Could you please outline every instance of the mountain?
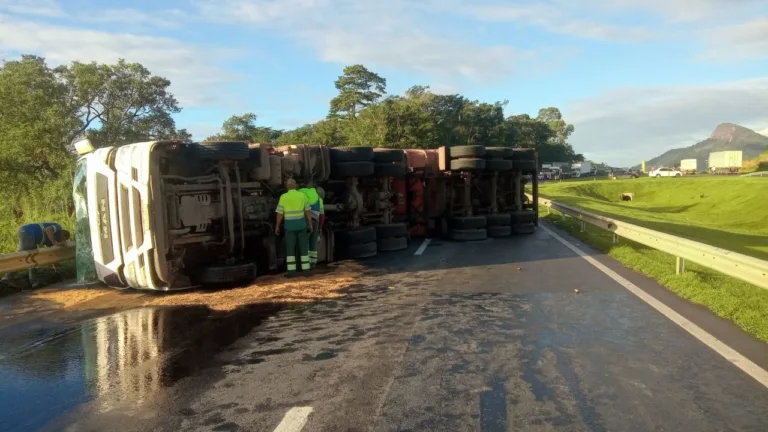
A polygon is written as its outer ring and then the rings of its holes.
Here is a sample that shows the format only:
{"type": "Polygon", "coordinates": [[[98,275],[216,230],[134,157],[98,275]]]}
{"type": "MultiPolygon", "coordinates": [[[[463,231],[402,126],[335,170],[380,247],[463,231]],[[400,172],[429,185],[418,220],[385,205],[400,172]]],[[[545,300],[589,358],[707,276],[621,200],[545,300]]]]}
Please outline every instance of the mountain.
{"type": "Polygon", "coordinates": [[[757,131],[758,134],[768,137],[768,128],[764,129],[760,131],[757,131]]]}
{"type": "Polygon", "coordinates": [[[698,170],[703,170],[708,167],[707,162],[709,153],[728,150],[742,150],[744,162],[755,158],[768,149],[768,137],[741,126],[729,123],[722,123],[716,127],[710,137],[690,147],[673,149],[668,151],[661,155],[646,161],[646,166],[663,167],[671,167],[679,165],[682,159],[697,159],[698,170]]]}

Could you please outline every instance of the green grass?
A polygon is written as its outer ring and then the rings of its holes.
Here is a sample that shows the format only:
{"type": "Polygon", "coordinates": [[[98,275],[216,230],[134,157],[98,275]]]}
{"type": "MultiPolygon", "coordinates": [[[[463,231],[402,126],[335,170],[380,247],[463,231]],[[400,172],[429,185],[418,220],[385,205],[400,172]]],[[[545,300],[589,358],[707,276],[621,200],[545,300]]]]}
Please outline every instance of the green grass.
{"type": "Polygon", "coordinates": [[[540,187],[540,195],[553,200],[655,230],[671,234],[758,258],[768,260],[768,179],[725,176],[703,176],[684,178],[648,178],[617,180],[599,180],[588,182],[559,182],[543,183],[540,187]],[[623,192],[634,193],[633,201],[621,201],[620,197],[623,192]]]}
{"type": "Polygon", "coordinates": [[[541,217],[556,226],[569,232],[576,237],[620,262],[626,267],[649,276],[671,291],[683,298],[706,307],[717,315],[733,322],[747,332],[768,343],[768,290],[760,288],[692,263],[686,263],[686,271],[680,275],[675,274],[675,257],[668,254],[622,238],[619,245],[612,244],[612,233],[587,225],[586,232],[580,233],[580,223],[572,218],[562,219],[558,212],[552,211],[548,216],[546,208],[540,208],[541,217]]]}

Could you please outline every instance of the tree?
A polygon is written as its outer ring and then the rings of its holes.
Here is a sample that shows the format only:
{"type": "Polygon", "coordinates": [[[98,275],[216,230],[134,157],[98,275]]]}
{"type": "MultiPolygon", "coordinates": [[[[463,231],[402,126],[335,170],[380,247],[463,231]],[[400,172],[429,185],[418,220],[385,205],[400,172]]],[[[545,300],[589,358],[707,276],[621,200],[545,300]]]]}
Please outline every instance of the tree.
{"type": "Polygon", "coordinates": [[[330,103],[329,117],[345,117],[351,120],[355,119],[359,110],[378,101],[386,92],[386,80],[375,73],[370,71],[361,64],[344,67],[343,74],[335,82],[335,87],[339,91],[339,95],[333,98],[330,103]]]}
{"type": "Polygon", "coordinates": [[[63,76],[68,85],[73,98],[79,106],[79,115],[88,136],[97,146],[115,145],[142,141],[175,134],[175,123],[171,115],[182,111],[176,99],[168,90],[171,83],[168,79],[152,75],[150,71],[138,63],[129,63],[121,59],[114,65],[75,62],[69,67],[59,67],[56,72],[63,76]],[[89,128],[96,123],[98,128],[89,128]]]}
{"type": "Polygon", "coordinates": [[[537,120],[547,124],[549,128],[553,131],[553,135],[550,139],[553,144],[562,145],[566,145],[567,140],[574,130],[574,126],[566,123],[562,118],[562,115],[559,109],[554,107],[540,109],[538,113],[537,120]]]}
{"type": "Polygon", "coordinates": [[[217,140],[244,141],[258,143],[274,143],[284,131],[274,129],[267,127],[256,126],[258,115],[251,113],[246,113],[241,115],[233,115],[222,124],[222,133],[217,135],[211,136],[206,140],[217,140]]]}

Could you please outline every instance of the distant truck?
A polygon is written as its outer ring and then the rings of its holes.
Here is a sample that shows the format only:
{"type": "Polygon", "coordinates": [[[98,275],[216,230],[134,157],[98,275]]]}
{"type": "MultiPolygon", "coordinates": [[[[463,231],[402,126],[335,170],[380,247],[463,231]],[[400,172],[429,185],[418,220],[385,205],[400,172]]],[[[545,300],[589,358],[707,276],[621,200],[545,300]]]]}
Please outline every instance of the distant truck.
{"type": "Polygon", "coordinates": [[[715,174],[737,174],[740,170],[742,166],[742,158],[743,154],[742,151],[722,151],[720,152],[714,152],[709,154],[709,159],[708,164],[710,173],[715,174]]]}
{"type": "Polygon", "coordinates": [[[695,175],[697,172],[697,159],[685,159],[680,161],[680,171],[685,175],[695,175]]]}
{"type": "Polygon", "coordinates": [[[575,163],[571,165],[572,175],[574,177],[578,177],[587,176],[592,174],[594,169],[593,165],[589,162],[581,162],[579,163],[575,163]]]}

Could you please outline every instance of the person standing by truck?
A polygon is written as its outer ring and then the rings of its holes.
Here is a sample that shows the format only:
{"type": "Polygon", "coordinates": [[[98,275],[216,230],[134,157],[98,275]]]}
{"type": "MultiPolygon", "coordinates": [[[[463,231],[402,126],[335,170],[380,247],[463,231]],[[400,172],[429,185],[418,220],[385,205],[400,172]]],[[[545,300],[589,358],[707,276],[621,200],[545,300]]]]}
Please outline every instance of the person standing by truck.
{"type": "MultiPolygon", "coordinates": [[[[62,229],[61,225],[57,223],[45,222],[43,223],[32,223],[21,226],[18,230],[18,240],[19,240],[17,252],[34,250],[40,247],[45,247],[58,246],[69,240],[70,236],[69,231],[62,229]]],[[[36,277],[36,269],[31,267],[28,271],[29,282],[32,288],[37,288],[40,284],[36,277]]],[[[7,281],[12,277],[12,273],[8,273],[2,279],[2,281],[7,281]]]]}
{"type": "Polygon", "coordinates": [[[296,180],[288,179],[285,184],[287,192],[281,195],[276,210],[276,222],[275,233],[280,236],[281,230],[281,224],[285,221],[285,234],[284,238],[286,254],[287,276],[292,277],[296,275],[296,249],[298,245],[301,259],[301,272],[308,271],[310,267],[308,231],[313,232],[311,209],[304,194],[296,190],[296,180]]]}
{"type": "Polygon", "coordinates": [[[308,238],[309,243],[308,247],[309,253],[310,267],[312,268],[316,267],[318,256],[317,252],[318,240],[320,232],[319,223],[321,208],[321,199],[315,187],[311,183],[299,190],[302,193],[306,196],[308,204],[310,205],[311,223],[312,228],[310,231],[308,238]]]}

